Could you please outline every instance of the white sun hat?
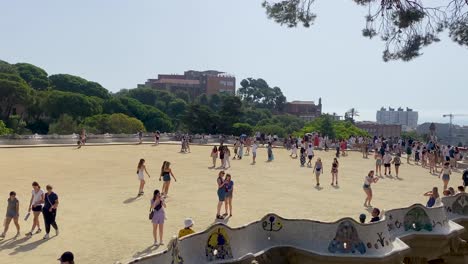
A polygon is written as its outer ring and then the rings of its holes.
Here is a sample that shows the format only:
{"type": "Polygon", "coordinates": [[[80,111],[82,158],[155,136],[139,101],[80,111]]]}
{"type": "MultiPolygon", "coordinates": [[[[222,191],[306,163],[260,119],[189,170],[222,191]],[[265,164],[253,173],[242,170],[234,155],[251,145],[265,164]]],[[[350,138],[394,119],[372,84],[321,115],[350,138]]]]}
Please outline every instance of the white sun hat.
{"type": "Polygon", "coordinates": [[[188,228],[194,225],[194,220],[193,222],[192,218],[186,218],[184,221],[185,228],[188,228]]]}

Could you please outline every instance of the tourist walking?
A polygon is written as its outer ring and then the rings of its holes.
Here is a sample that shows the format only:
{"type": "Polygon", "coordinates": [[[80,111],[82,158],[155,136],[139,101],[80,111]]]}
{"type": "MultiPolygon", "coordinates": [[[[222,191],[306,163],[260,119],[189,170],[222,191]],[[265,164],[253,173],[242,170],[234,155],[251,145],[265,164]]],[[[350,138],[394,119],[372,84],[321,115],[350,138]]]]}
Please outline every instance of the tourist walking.
{"type": "Polygon", "coordinates": [[[389,173],[388,175],[391,176],[391,167],[392,157],[388,151],[387,151],[383,157],[384,169],[384,173],[386,177],[387,175],[387,169],[389,173]]]}
{"type": "Polygon", "coordinates": [[[376,174],[379,174],[377,175],[382,176],[381,170],[382,164],[383,160],[382,162],[382,157],[379,151],[377,150],[379,149],[375,149],[375,153],[374,157],[376,161],[376,174]]]}
{"type": "Polygon", "coordinates": [[[219,149],[219,158],[221,162],[220,168],[224,169],[225,167],[225,149],[223,145],[220,145],[218,151],[219,149]]]}
{"type": "Polygon", "coordinates": [[[316,162],[315,163],[314,169],[316,178],[316,185],[317,187],[320,186],[319,176],[322,174],[323,174],[323,165],[321,159],[322,158],[318,158],[316,162]]]}
{"type": "Polygon", "coordinates": [[[374,172],[372,169],[365,178],[364,182],[363,189],[366,194],[366,198],[364,203],[364,207],[371,207],[371,202],[373,195],[371,187],[372,182],[373,183],[377,183],[377,182],[379,178],[374,177],[374,172]]]}
{"type": "Polygon", "coordinates": [[[46,232],[44,239],[48,239],[49,237],[50,229],[51,225],[55,230],[55,233],[57,237],[59,235],[59,231],[58,227],[56,223],[56,218],[57,210],[59,203],[58,196],[57,194],[53,192],[53,188],[51,185],[47,185],[46,188],[47,191],[44,196],[44,206],[42,211],[43,213],[44,220],[46,232]]]}
{"type": "Polygon", "coordinates": [[[166,208],[166,205],[164,200],[159,190],[155,190],[153,194],[153,198],[151,200],[150,214],[152,223],[153,225],[153,230],[154,246],[164,245],[163,240],[163,236],[165,216],[165,212],[164,208],[166,208]],[[158,243],[158,229],[159,231],[159,239],[160,243],[158,243]]]}
{"type": "Polygon", "coordinates": [[[218,175],[217,182],[218,188],[217,192],[218,200],[217,210],[216,219],[224,219],[224,217],[220,215],[220,212],[222,205],[225,201],[226,191],[226,186],[225,188],[226,182],[224,179],[225,172],[224,171],[220,171],[218,175]]]}
{"type": "Polygon", "coordinates": [[[339,163],[337,159],[338,158],[334,158],[331,171],[332,175],[332,181],[331,185],[333,186],[334,185],[338,186],[338,177],[339,163]]]}
{"type": "Polygon", "coordinates": [[[239,160],[242,159],[243,155],[244,143],[242,139],[239,144],[238,158],[239,160]]]}
{"type": "Polygon", "coordinates": [[[401,165],[401,155],[399,152],[393,159],[392,163],[394,164],[396,176],[398,179],[399,175],[399,169],[401,165]]]}
{"type": "Polygon", "coordinates": [[[0,238],[4,239],[9,228],[9,226],[12,220],[13,220],[16,227],[17,232],[15,236],[16,239],[20,234],[20,226],[18,222],[19,214],[19,202],[17,198],[16,197],[16,192],[13,191],[9,193],[9,197],[7,200],[7,207],[6,216],[4,224],[4,230],[1,235],[0,233],[0,238]]]}
{"type": "Polygon", "coordinates": [[[301,167],[304,167],[305,166],[306,158],[306,151],[303,145],[301,143],[300,154],[300,163],[301,167]]]}
{"type": "Polygon", "coordinates": [[[312,143],[309,143],[307,150],[308,161],[307,165],[309,166],[307,167],[312,167],[312,163],[311,162],[314,156],[313,146],[312,143]]]}
{"type": "Polygon", "coordinates": [[[213,164],[212,168],[216,168],[216,161],[218,157],[218,150],[216,146],[214,146],[212,150],[210,155],[212,159],[213,164]]]}
{"type": "Polygon", "coordinates": [[[268,162],[270,162],[274,160],[274,157],[272,147],[272,143],[270,142],[268,142],[267,150],[268,158],[268,162]]]}
{"type": "Polygon", "coordinates": [[[157,130],[154,134],[155,140],[155,145],[159,145],[160,137],[160,131],[157,130]]]}
{"type": "Polygon", "coordinates": [[[140,144],[142,144],[143,131],[141,129],[138,133],[139,143],[140,144]]]}
{"type": "Polygon", "coordinates": [[[252,164],[255,164],[256,163],[256,159],[258,146],[257,141],[254,141],[253,145],[252,146],[252,164]]]}
{"type": "Polygon", "coordinates": [[[227,169],[231,167],[230,161],[230,157],[231,153],[229,148],[226,146],[224,146],[225,159],[224,160],[224,169],[227,169]]]}
{"type": "Polygon", "coordinates": [[[170,167],[170,164],[172,164],[168,161],[164,161],[162,167],[161,166],[161,171],[159,181],[161,181],[161,176],[163,179],[162,195],[165,197],[168,197],[168,195],[171,179],[171,175],[174,179],[176,183],[177,181],[170,167]]]}
{"type": "Polygon", "coordinates": [[[26,233],[26,236],[32,236],[36,227],[37,227],[37,231],[34,233],[36,234],[40,233],[42,231],[40,227],[39,216],[41,214],[42,210],[42,205],[44,202],[44,192],[41,188],[39,184],[37,182],[33,182],[32,185],[33,191],[32,189],[32,194],[28,211],[28,213],[33,212],[33,222],[32,227],[30,232],[26,233]]]}
{"type": "Polygon", "coordinates": [[[137,175],[140,182],[139,191],[137,196],[140,196],[144,194],[144,186],[145,184],[144,175],[145,171],[148,176],[150,178],[149,172],[148,174],[145,164],[145,160],[141,158],[137,166],[137,175]]]}
{"type": "Polygon", "coordinates": [[[252,143],[251,137],[250,136],[248,137],[247,138],[245,142],[246,149],[245,156],[246,156],[250,155],[250,151],[252,143]]]}
{"type": "Polygon", "coordinates": [[[441,200],[438,192],[438,188],[437,187],[433,187],[433,190],[425,193],[424,196],[428,196],[429,198],[427,203],[426,206],[430,208],[434,206],[438,206],[441,204],[441,200]]]}
{"type": "Polygon", "coordinates": [[[444,190],[446,190],[449,182],[450,180],[450,176],[452,173],[452,171],[450,167],[450,162],[445,162],[443,167],[439,176],[439,179],[442,175],[442,179],[444,184],[444,190]]]}
{"type": "Polygon", "coordinates": [[[223,214],[223,216],[227,216],[228,214],[228,209],[230,218],[232,215],[232,201],[233,195],[234,181],[232,181],[231,176],[230,174],[227,174],[225,178],[225,189],[226,193],[225,198],[225,214],[223,214]]]}
{"type": "Polygon", "coordinates": [[[297,144],[293,142],[291,145],[291,152],[290,157],[292,158],[296,158],[298,157],[297,152],[298,148],[297,144]]]}

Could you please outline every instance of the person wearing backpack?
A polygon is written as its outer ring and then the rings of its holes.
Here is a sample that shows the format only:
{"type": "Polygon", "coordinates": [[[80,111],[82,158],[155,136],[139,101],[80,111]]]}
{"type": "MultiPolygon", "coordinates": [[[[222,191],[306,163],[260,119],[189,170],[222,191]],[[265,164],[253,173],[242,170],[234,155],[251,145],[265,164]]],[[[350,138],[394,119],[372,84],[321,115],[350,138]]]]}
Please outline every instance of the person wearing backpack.
{"type": "Polygon", "coordinates": [[[153,196],[152,200],[151,198],[150,216],[151,222],[152,220],[153,228],[154,246],[164,245],[163,240],[163,232],[165,217],[165,213],[164,209],[166,206],[164,200],[161,195],[159,190],[155,190],[153,196]],[[159,235],[160,243],[158,243],[157,237],[158,227],[159,229],[159,235]]]}

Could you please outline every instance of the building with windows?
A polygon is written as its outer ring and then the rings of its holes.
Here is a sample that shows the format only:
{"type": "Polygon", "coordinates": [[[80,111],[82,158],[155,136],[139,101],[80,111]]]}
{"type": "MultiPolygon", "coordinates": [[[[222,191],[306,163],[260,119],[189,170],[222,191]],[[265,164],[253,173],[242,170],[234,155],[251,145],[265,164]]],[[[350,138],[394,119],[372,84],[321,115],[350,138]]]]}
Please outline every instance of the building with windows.
{"type": "Polygon", "coordinates": [[[356,126],[361,129],[364,130],[370,134],[370,136],[382,136],[387,138],[388,137],[400,137],[401,135],[402,129],[402,125],[392,124],[381,124],[374,122],[366,121],[362,121],[364,122],[356,122],[356,126]]]}
{"type": "Polygon", "coordinates": [[[319,98],[319,102],[318,106],[314,101],[296,101],[288,102],[286,105],[285,112],[289,114],[297,116],[305,120],[306,121],[310,121],[322,115],[322,105],[321,98],[319,98]]]}
{"type": "Polygon", "coordinates": [[[159,74],[157,79],[149,79],[142,85],[138,85],[138,87],[146,87],[161,90],[165,90],[173,93],[182,92],[187,92],[193,99],[203,94],[210,95],[224,93],[235,94],[235,90],[236,80],[234,76],[222,72],[210,70],[208,71],[195,71],[191,70],[186,72],[182,75],[178,74],[159,74]]]}
{"type": "Polygon", "coordinates": [[[377,112],[376,118],[378,124],[395,125],[401,125],[404,131],[417,129],[418,121],[418,112],[412,109],[408,108],[404,109],[400,107],[401,108],[395,109],[390,107],[387,109],[383,107],[377,112]]]}

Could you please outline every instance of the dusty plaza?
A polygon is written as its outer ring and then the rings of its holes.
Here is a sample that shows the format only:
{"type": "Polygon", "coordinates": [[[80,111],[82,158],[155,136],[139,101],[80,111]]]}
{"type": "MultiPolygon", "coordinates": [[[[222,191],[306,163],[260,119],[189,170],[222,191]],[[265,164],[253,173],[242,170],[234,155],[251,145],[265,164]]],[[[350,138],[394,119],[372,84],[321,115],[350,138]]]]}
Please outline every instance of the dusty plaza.
{"type": "MultiPolygon", "coordinates": [[[[164,238],[165,243],[183,227],[183,220],[187,217],[194,218],[196,231],[203,231],[215,221],[217,199],[216,192],[216,180],[219,169],[211,169],[210,146],[191,146],[191,153],[182,154],[178,145],[163,145],[155,146],[145,144],[139,145],[105,146],[87,146],[81,149],[70,147],[0,148],[1,187],[4,198],[0,204],[0,211],[5,212],[8,191],[16,190],[20,203],[20,215],[21,235],[17,240],[12,239],[15,232],[13,224],[6,238],[0,242],[0,263],[52,263],[64,250],[73,250],[78,263],[105,263],[126,262],[132,259],[162,250],[166,247],[153,248],[152,227],[148,217],[151,195],[154,189],[161,189],[162,183],[157,180],[163,160],[169,160],[177,182],[172,181],[167,202],[164,238]],[[56,219],[60,229],[60,235],[44,241],[41,233],[28,239],[23,235],[30,230],[31,220],[23,221],[31,194],[31,184],[35,180],[43,186],[51,183],[61,202],[56,219]],[[146,178],[145,195],[136,199],[139,182],[135,173],[139,158],[144,158],[151,178],[146,178]]],[[[360,213],[370,214],[363,206],[365,195],[362,189],[363,180],[369,170],[375,169],[375,161],[371,154],[368,159],[363,159],[361,153],[349,151],[349,156],[340,158],[339,187],[331,186],[330,168],[335,152],[316,151],[316,157],[322,158],[325,173],[321,176],[321,189],[316,189],[313,168],[299,167],[299,160],[290,158],[289,152],[281,148],[274,148],[275,160],[267,163],[266,149],[259,148],[257,164],[252,165],[250,155],[241,160],[232,160],[228,170],[235,184],[233,203],[233,216],[223,221],[231,227],[239,227],[254,221],[271,212],[286,218],[309,219],[332,222],[344,217],[358,218],[360,213]]],[[[409,206],[415,203],[425,204],[428,199],[422,195],[434,186],[442,187],[442,180],[418,166],[404,164],[401,168],[400,179],[392,177],[382,177],[373,187],[374,195],[373,206],[386,210],[409,206]]],[[[450,186],[461,185],[461,173],[455,172],[451,178],[450,186]]]]}

